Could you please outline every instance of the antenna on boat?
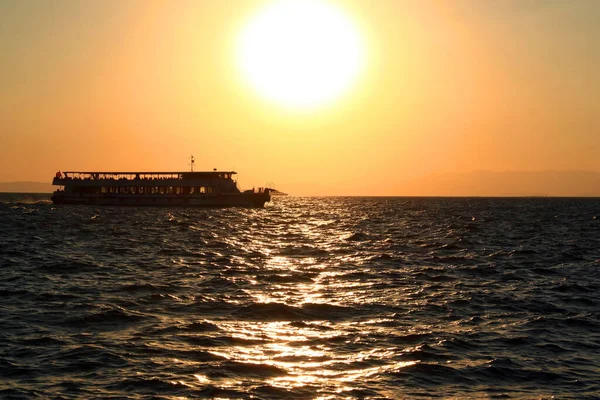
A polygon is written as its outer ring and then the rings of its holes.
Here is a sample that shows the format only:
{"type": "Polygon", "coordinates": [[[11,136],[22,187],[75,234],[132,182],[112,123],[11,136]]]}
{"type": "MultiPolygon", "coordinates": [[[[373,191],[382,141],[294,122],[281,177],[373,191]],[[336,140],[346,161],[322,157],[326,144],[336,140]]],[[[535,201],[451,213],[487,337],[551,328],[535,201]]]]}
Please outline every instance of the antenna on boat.
{"type": "Polygon", "coordinates": [[[195,171],[194,170],[194,168],[195,160],[193,155],[191,155],[190,158],[190,162],[191,172],[195,171]]]}

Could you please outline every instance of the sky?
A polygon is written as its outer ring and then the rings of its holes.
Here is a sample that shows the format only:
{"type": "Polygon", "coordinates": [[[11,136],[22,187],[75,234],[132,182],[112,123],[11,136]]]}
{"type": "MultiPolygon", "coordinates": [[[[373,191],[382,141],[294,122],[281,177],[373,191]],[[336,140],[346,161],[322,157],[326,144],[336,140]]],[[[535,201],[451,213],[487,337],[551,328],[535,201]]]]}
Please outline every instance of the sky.
{"type": "Polygon", "coordinates": [[[352,23],[364,44],[362,69],[340,97],[323,106],[308,110],[291,109],[265,99],[246,84],[236,60],[236,46],[249,20],[272,1],[254,0],[185,1],[121,0],[86,1],[0,0],[0,181],[50,181],[57,170],[148,171],[188,171],[190,154],[196,156],[196,170],[236,170],[241,188],[268,185],[296,195],[411,195],[411,183],[425,177],[474,172],[600,171],[600,2],[593,0],[418,1],[414,0],[328,1],[352,23]]]}

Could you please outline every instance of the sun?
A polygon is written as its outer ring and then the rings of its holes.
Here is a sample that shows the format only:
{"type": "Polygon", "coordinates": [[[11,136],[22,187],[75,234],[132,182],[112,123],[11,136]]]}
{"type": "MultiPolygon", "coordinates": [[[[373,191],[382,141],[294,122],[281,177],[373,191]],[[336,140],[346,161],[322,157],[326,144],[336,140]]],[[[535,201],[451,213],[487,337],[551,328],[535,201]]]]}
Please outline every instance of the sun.
{"type": "Polygon", "coordinates": [[[289,109],[302,110],[310,110],[322,107],[332,102],[351,90],[364,67],[365,49],[362,36],[350,17],[337,7],[325,1],[311,0],[284,0],[270,3],[258,11],[243,28],[238,38],[236,53],[237,65],[246,83],[261,97],[271,102],[289,109]]]}

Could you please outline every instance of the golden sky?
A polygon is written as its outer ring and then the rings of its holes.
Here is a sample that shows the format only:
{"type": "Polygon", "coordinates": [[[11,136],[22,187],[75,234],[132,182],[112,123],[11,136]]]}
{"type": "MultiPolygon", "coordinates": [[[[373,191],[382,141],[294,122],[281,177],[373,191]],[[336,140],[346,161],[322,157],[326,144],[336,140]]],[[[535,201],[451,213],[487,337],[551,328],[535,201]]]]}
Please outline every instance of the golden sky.
{"type": "MultiPolygon", "coordinates": [[[[188,170],[188,155],[195,154],[197,169],[236,169],[242,188],[267,184],[296,195],[410,195],[406,182],[428,175],[486,171],[600,170],[600,2],[595,0],[410,1],[394,0],[326,2],[351,22],[364,46],[360,70],[340,97],[313,109],[294,109],[264,98],[245,82],[236,57],[236,47],[253,17],[272,2],[255,0],[184,1],[122,0],[84,1],[6,0],[0,2],[0,181],[50,181],[57,170],[156,171],[188,170]]],[[[342,72],[347,63],[326,65],[342,72]]],[[[319,24],[302,22],[308,31],[319,24]]]]}

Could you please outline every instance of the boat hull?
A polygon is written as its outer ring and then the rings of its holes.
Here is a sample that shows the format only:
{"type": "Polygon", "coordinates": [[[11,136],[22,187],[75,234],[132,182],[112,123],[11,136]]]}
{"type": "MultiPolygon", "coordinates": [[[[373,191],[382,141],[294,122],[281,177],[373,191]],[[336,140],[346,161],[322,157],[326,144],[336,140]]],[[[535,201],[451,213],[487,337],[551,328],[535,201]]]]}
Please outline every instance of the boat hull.
{"type": "Polygon", "coordinates": [[[109,206],[127,206],[182,207],[241,207],[260,208],[265,206],[263,205],[271,199],[269,193],[244,193],[224,194],[195,196],[177,195],[121,195],[115,194],[93,195],[70,195],[63,192],[55,192],[51,198],[54,204],[109,206]]]}

